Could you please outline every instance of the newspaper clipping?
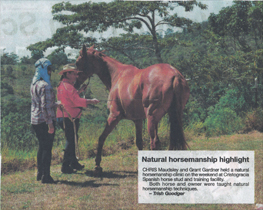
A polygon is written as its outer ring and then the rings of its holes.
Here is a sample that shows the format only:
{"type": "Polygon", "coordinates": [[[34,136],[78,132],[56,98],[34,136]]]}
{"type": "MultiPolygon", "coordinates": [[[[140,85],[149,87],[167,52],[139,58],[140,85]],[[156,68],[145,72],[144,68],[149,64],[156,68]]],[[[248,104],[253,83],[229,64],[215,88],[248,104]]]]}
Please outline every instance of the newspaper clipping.
{"type": "Polygon", "coordinates": [[[174,1],[84,0],[0,0],[1,119],[1,209],[196,209],[250,209],[263,210],[263,73],[263,2],[259,1],[205,0],[174,1]],[[33,85],[42,82],[44,86],[33,85]],[[40,62],[45,61],[47,66],[40,62]]]}

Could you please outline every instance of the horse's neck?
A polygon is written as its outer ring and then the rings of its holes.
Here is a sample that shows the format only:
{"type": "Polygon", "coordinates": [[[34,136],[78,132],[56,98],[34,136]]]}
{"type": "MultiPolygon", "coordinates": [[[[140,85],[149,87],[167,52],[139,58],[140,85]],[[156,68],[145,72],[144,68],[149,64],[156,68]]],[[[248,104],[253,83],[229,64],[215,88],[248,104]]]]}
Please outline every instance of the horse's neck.
{"type": "Polygon", "coordinates": [[[109,74],[110,72],[111,76],[115,76],[113,75],[118,74],[119,69],[123,66],[125,66],[125,64],[123,64],[120,62],[112,58],[107,56],[104,60],[106,61],[108,69],[109,69],[109,74]]]}
{"type": "Polygon", "coordinates": [[[102,72],[97,73],[98,76],[103,83],[109,91],[111,88],[111,83],[112,85],[111,81],[111,77],[110,74],[105,74],[107,73],[106,71],[102,71],[102,72]]]}
{"type": "Polygon", "coordinates": [[[103,75],[99,75],[100,78],[105,85],[106,85],[107,89],[110,89],[112,84],[118,76],[119,72],[122,68],[120,67],[126,66],[126,65],[114,59],[107,56],[107,57],[104,58],[105,63],[106,61],[107,67],[103,73],[103,75]]]}

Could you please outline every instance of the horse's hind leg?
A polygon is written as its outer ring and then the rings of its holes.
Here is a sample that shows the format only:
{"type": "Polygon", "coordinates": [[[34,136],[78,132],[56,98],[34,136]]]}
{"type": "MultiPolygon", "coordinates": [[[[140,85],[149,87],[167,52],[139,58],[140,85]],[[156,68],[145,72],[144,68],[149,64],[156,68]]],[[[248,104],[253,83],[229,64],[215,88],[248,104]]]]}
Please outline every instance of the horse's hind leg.
{"type": "Polygon", "coordinates": [[[147,124],[148,132],[150,136],[150,144],[151,150],[156,150],[160,148],[160,143],[159,138],[157,133],[158,131],[158,122],[155,121],[153,115],[152,117],[151,115],[147,117],[147,124]]]}
{"type": "Polygon", "coordinates": [[[142,119],[138,119],[140,120],[134,120],[133,122],[135,123],[136,131],[136,143],[138,150],[142,150],[143,148],[142,133],[142,119]]]}

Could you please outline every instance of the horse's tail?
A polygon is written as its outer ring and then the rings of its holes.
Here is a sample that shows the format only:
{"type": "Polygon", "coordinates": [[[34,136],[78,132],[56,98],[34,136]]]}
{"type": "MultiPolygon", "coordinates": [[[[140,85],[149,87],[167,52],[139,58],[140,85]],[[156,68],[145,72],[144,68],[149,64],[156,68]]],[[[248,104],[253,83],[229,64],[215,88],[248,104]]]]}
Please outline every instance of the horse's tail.
{"type": "Polygon", "coordinates": [[[188,146],[188,148],[190,148],[186,142],[183,130],[183,124],[182,120],[183,116],[183,110],[186,103],[189,97],[190,91],[189,92],[189,87],[186,81],[183,77],[175,77],[173,81],[173,92],[174,90],[173,99],[171,105],[168,112],[169,116],[170,126],[170,145],[169,150],[186,150],[188,146]]]}

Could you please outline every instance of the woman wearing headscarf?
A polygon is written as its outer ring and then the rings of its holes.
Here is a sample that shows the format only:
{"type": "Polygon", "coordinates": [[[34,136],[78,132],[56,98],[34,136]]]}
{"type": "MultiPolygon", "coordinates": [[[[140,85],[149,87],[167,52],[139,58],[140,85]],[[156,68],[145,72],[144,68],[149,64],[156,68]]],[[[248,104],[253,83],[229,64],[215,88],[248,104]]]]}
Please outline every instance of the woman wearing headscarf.
{"type": "Polygon", "coordinates": [[[39,142],[39,147],[37,155],[37,181],[41,180],[42,183],[54,183],[53,179],[50,175],[50,170],[52,151],[53,142],[55,131],[56,110],[55,97],[50,81],[51,73],[51,62],[45,58],[40,58],[35,64],[36,71],[31,84],[31,102],[32,100],[31,109],[31,123],[39,142]]]}
{"type": "Polygon", "coordinates": [[[81,107],[86,107],[90,104],[97,104],[99,101],[96,99],[85,99],[80,97],[79,94],[87,88],[86,84],[78,90],[74,87],[75,82],[78,77],[78,71],[75,64],[68,64],[63,67],[63,70],[58,74],[62,75],[60,84],[57,89],[57,98],[59,102],[61,102],[62,107],[57,108],[57,116],[59,125],[63,128],[66,138],[66,144],[64,152],[64,156],[61,171],[69,174],[74,172],[74,170],[80,170],[85,167],[79,163],[76,157],[75,146],[75,140],[76,142],[78,137],[77,135],[79,127],[79,122],[81,115],[82,110],[81,107]]]}

